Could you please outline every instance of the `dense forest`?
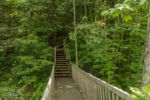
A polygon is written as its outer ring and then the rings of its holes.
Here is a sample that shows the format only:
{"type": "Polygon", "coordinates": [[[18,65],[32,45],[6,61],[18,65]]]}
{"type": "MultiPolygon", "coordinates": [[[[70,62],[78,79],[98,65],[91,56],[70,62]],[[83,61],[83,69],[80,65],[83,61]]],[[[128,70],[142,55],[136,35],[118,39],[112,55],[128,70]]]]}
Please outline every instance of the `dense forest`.
{"type": "MultiPolygon", "coordinates": [[[[149,100],[146,98],[150,98],[149,92],[150,90],[150,85],[145,85],[140,89],[142,82],[144,64],[144,60],[145,44],[146,38],[149,9],[149,0],[75,0],[73,8],[73,0],[0,0],[0,72],[0,98],[2,95],[2,91],[7,90],[11,91],[16,90],[22,95],[27,95],[34,99],[35,97],[39,100],[42,96],[50,74],[53,63],[53,47],[61,45],[64,40],[66,40],[65,45],[66,48],[69,48],[70,58],[74,64],[78,59],[78,66],[84,70],[94,75],[95,76],[104,80],[111,84],[116,86],[130,93],[136,94],[137,98],[134,96],[135,100],[149,100]],[[77,58],[76,53],[79,56],[77,58]],[[77,49],[78,53],[75,52],[77,49]],[[75,11],[74,6],[76,9],[75,11]]],[[[150,75],[146,77],[150,77],[150,75]]]]}

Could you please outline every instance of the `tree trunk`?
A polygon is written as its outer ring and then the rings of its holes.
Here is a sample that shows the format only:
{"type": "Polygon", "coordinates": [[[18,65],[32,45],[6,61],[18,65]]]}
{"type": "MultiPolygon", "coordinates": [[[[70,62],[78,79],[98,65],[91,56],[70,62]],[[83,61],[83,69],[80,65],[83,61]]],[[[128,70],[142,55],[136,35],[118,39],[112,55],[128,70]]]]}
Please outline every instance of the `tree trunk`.
{"type": "Polygon", "coordinates": [[[150,83],[150,6],[149,8],[149,15],[147,27],[147,36],[145,50],[144,59],[144,63],[143,76],[142,85],[146,85],[150,83]]]}
{"type": "Polygon", "coordinates": [[[87,17],[87,5],[85,4],[87,4],[86,1],[87,0],[83,0],[84,4],[84,7],[85,17],[87,17]]]}
{"type": "Polygon", "coordinates": [[[77,36],[76,23],[76,4],[75,6],[76,1],[74,0],[73,1],[74,13],[74,26],[75,38],[75,50],[76,60],[76,64],[78,67],[78,54],[77,41],[77,36]]]}

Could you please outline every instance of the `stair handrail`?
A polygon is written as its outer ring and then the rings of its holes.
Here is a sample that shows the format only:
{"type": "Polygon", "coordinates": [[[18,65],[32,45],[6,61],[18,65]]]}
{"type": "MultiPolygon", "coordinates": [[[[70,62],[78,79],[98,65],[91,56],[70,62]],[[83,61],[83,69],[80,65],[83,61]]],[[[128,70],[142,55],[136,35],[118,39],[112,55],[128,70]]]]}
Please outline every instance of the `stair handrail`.
{"type": "Polygon", "coordinates": [[[48,81],[47,85],[45,89],[44,94],[42,98],[42,100],[54,100],[54,85],[55,75],[55,71],[56,57],[56,47],[54,47],[54,63],[52,69],[51,74],[48,81]]]}
{"type": "Polygon", "coordinates": [[[70,50],[69,48],[64,46],[67,41],[66,40],[65,38],[63,42],[63,47],[65,55],[67,59],[67,61],[68,59],[71,65],[71,61],[70,50]]]}
{"type": "Polygon", "coordinates": [[[78,67],[76,65],[72,64],[72,76],[74,80],[78,85],[81,90],[86,98],[86,100],[132,100],[130,94],[114,86],[113,86],[106,82],[96,77],[91,74],[84,71],[78,67]]]}

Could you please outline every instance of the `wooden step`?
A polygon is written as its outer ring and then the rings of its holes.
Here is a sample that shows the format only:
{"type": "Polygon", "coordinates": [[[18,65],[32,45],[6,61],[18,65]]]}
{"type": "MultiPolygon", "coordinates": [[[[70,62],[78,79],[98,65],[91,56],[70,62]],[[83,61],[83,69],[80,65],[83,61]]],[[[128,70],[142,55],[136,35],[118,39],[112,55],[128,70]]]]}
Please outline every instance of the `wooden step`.
{"type": "Polygon", "coordinates": [[[58,68],[54,70],[59,72],[63,71],[71,71],[71,69],[69,68],[58,68]]]}
{"type": "Polygon", "coordinates": [[[72,77],[72,75],[70,74],[56,74],[55,77],[72,77]]]}
{"type": "Polygon", "coordinates": [[[56,60],[58,58],[64,58],[65,60],[65,56],[56,56],[56,60]]]}
{"type": "Polygon", "coordinates": [[[56,55],[56,58],[65,58],[65,55],[56,55]]]}
{"type": "Polygon", "coordinates": [[[70,66],[68,63],[60,64],[61,63],[56,63],[56,67],[66,66],[70,66]]]}
{"type": "Polygon", "coordinates": [[[68,60],[64,58],[62,59],[58,59],[60,58],[56,59],[56,61],[68,61],[68,60]]]}
{"type": "Polygon", "coordinates": [[[58,69],[60,68],[54,70],[57,72],[58,71],[71,71],[71,69],[67,68],[69,69],[58,69]]]}
{"type": "Polygon", "coordinates": [[[56,64],[56,67],[68,66],[69,67],[71,65],[67,64],[56,64]]]}
{"type": "Polygon", "coordinates": [[[56,68],[59,67],[71,67],[68,65],[57,65],[56,68]]]}
{"type": "Polygon", "coordinates": [[[54,68],[57,70],[58,69],[63,69],[61,70],[66,69],[71,69],[68,67],[58,67],[54,68]]]}
{"type": "Polygon", "coordinates": [[[64,62],[58,61],[57,60],[56,65],[69,65],[69,62],[64,62]]]}
{"type": "Polygon", "coordinates": [[[64,49],[56,49],[56,51],[64,51],[64,49]]]}
{"type": "Polygon", "coordinates": [[[68,62],[64,63],[63,61],[63,63],[59,62],[56,62],[56,66],[61,66],[65,65],[66,67],[66,65],[70,66],[68,62]]]}
{"type": "Polygon", "coordinates": [[[62,59],[68,60],[64,57],[65,58],[61,57],[58,57],[55,59],[60,60],[64,60],[62,59]]]}
{"type": "Polygon", "coordinates": [[[58,57],[55,59],[62,60],[68,60],[64,57],[58,57]]]}
{"type": "Polygon", "coordinates": [[[56,64],[56,67],[70,67],[70,65],[68,64],[56,64]]]}
{"type": "Polygon", "coordinates": [[[64,57],[56,57],[56,59],[67,59],[64,57]]]}
{"type": "Polygon", "coordinates": [[[56,70],[55,74],[71,74],[71,72],[70,71],[66,71],[58,72],[56,70]]]}
{"type": "Polygon", "coordinates": [[[63,53],[58,52],[60,53],[56,53],[56,56],[65,56],[65,54],[63,53]]]}
{"type": "Polygon", "coordinates": [[[58,62],[59,63],[63,63],[61,64],[65,63],[69,63],[69,61],[57,61],[56,59],[56,64],[58,62]]]}
{"type": "Polygon", "coordinates": [[[56,59],[56,61],[67,61],[69,60],[63,59],[56,59]]]}
{"type": "Polygon", "coordinates": [[[56,67],[68,66],[69,67],[70,66],[69,63],[65,63],[61,64],[60,63],[56,63],[56,67]]]}
{"type": "Polygon", "coordinates": [[[56,53],[56,56],[61,56],[66,54],[59,53],[56,53]]]}
{"type": "Polygon", "coordinates": [[[56,55],[56,57],[65,57],[64,53],[63,55],[56,55]]]}
{"type": "Polygon", "coordinates": [[[68,63],[62,63],[64,64],[60,63],[56,63],[56,66],[70,66],[70,64],[68,63]]]}
{"type": "Polygon", "coordinates": [[[72,69],[68,66],[69,67],[64,66],[66,67],[61,66],[63,67],[55,67],[56,70],[61,69],[61,70],[66,69],[72,69]]]}
{"type": "Polygon", "coordinates": [[[64,60],[56,60],[56,62],[63,62],[61,63],[65,62],[63,63],[70,62],[66,60],[62,61],[64,60]]]}

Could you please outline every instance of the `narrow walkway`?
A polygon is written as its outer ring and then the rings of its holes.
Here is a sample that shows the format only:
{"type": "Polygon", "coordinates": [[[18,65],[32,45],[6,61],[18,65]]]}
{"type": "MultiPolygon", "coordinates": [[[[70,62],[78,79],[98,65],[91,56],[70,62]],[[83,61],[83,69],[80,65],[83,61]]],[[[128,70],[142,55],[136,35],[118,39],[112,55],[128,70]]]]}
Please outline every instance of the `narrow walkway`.
{"type": "Polygon", "coordinates": [[[82,93],[80,92],[78,87],[76,83],[73,81],[71,77],[67,77],[69,78],[56,78],[55,83],[55,100],[84,100],[82,93]]]}

